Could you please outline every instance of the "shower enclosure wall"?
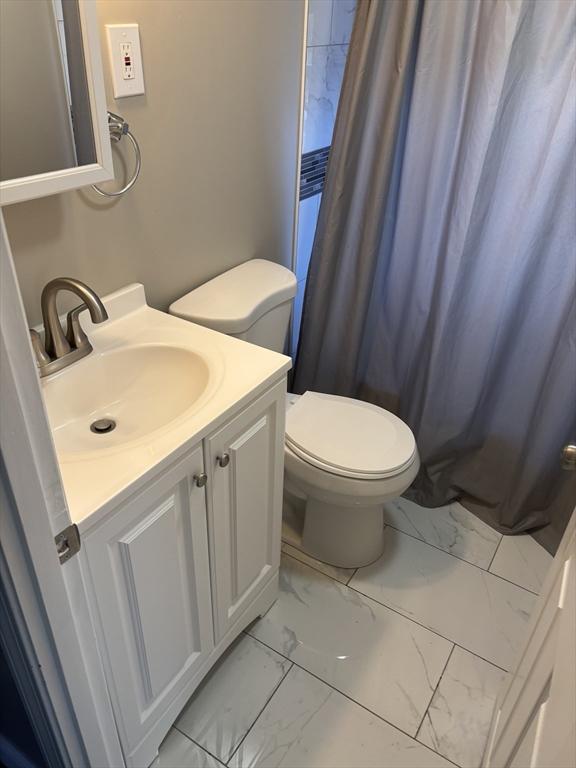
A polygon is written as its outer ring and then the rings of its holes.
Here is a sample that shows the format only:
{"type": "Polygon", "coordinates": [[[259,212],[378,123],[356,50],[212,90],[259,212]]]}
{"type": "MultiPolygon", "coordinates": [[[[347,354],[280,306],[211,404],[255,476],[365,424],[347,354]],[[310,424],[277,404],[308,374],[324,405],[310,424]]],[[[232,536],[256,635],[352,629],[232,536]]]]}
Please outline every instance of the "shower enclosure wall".
{"type": "Polygon", "coordinates": [[[303,300],[308,269],[322,192],[324,179],[349,43],[356,7],[356,0],[309,0],[308,11],[308,32],[307,36],[301,172],[297,248],[295,269],[298,281],[298,288],[295,300],[292,325],[292,354],[295,355],[298,343],[303,300]]]}

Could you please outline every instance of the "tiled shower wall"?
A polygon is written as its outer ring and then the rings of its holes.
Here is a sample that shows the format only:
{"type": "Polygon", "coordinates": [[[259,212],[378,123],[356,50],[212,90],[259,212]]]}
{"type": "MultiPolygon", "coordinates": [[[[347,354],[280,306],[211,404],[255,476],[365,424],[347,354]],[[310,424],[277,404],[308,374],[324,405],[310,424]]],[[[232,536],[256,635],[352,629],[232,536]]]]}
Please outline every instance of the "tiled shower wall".
{"type": "Polygon", "coordinates": [[[295,354],[298,342],[305,285],[321,197],[322,173],[317,173],[312,194],[310,182],[306,183],[306,166],[313,164],[315,151],[330,147],[338,102],[356,6],[356,0],[309,0],[305,82],[302,154],[306,156],[302,172],[296,265],[298,284],[293,316],[292,341],[292,353],[295,354]]]}

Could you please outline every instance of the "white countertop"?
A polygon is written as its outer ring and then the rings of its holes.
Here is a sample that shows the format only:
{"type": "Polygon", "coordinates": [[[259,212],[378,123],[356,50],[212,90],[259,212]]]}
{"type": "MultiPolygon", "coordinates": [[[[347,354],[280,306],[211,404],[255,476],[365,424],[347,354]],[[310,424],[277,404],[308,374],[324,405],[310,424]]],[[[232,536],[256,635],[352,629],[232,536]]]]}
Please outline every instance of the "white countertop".
{"type": "MultiPolygon", "coordinates": [[[[71,519],[82,531],[89,528],[110,510],[154,476],[162,467],[170,464],[185,453],[237,411],[282,378],[292,366],[290,358],[147,307],[143,286],[135,283],[103,299],[109,314],[109,321],[93,326],[86,311],[80,320],[95,350],[91,354],[60,372],[42,380],[42,389],[50,423],[53,428],[65,422],[66,389],[84,386],[94,367],[93,355],[103,355],[126,346],[164,345],[190,351],[201,356],[208,367],[208,382],[200,397],[177,418],[148,435],[101,450],[66,454],[56,437],[55,446],[71,519]]],[[[160,384],[158,397],[163,397],[160,384]]]]}

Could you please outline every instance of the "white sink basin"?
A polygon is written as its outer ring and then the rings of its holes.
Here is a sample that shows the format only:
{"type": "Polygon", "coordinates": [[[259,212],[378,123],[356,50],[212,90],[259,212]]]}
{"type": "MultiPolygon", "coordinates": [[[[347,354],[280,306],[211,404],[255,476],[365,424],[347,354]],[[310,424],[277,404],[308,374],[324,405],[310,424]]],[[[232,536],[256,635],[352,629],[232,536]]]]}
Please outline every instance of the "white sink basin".
{"type": "MultiPolygon", "coordinates": [[[[147,307],[143,286],[133,284],[103,298],[110,320],[97,325],[92,324],[87,310],[80,315],[80,322],[94,348],[89,355],[54,374],[40,380],[71,518],[80,526],[89,526],[102,515],[115,508],[123,494],[129,494],[156,474],[159,463],[174,461],[198,445],[204,436],[213,432],[227,415],[252,400],[291,366],[289,358],[147,307]],[[98,435],[89,428],[99,419],[109,419],[116,423],[113,430],[98,435]]],[[[201,460],[196,470],[202,471],[201,460]]]]}
{"type": "Polygon", "coordinates": [[[161,429],[168,428],[172,422],[192,408],[206,390],[209,380],[209,368],[203,357],[191,350],[168,345],[146,344],[137,346],[128,346],[101,353],[94,352],[82,361],[45,380],[43,391],[57,451],[63,457],[84,458],[84,454],[126,448],[126,444],[149,437],[161,429]],[[113,424],[110,431],[98,433],[90,430],[95,421],[105,419],[113,424]]]}

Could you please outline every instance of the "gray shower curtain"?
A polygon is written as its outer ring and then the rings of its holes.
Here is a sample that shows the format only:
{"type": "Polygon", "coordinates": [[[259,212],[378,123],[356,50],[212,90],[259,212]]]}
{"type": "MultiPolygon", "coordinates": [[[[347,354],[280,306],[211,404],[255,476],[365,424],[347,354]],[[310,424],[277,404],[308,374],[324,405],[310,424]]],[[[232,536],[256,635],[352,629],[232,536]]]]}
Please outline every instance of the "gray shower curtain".
{"type": "Polygon", "coordinates": [[[500,531],[508,534],[545,526],[544,543],[552,550],[576,501],[576,474],[561,471],[559,454],[564,444],[576,438],[576,322],[575,3],[559,0],[359,0],[307,284],[300,345],[295,368],[294,389],[330,392],[369,400],[397,413],[415,432],[423,465],[410,496],[426,506],[438,506],[457,498],[500,531]]]}

